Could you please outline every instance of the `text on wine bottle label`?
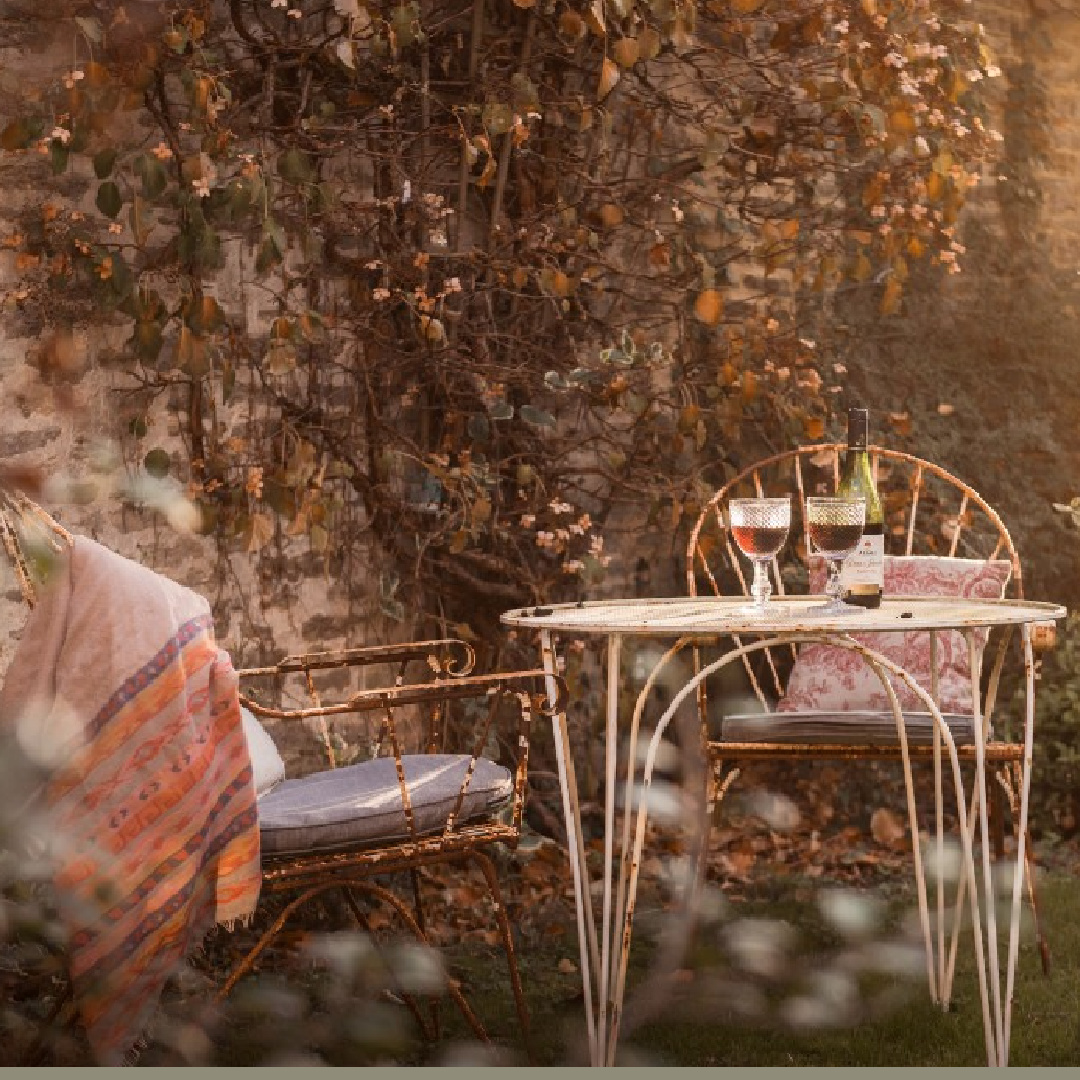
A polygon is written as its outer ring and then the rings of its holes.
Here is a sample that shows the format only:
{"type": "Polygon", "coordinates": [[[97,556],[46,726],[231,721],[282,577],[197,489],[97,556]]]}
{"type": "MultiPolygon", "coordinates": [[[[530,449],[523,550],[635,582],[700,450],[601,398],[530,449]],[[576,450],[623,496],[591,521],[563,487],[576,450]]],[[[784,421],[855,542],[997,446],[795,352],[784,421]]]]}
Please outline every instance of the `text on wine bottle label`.
{"type": "Polygon", "coordinates": [[[856,551],[844,561],[841,576],[841,583],[846,590],[856,585],[873,585],[883,589],[884,581],[884,535],[863,535],[856,551]]]}

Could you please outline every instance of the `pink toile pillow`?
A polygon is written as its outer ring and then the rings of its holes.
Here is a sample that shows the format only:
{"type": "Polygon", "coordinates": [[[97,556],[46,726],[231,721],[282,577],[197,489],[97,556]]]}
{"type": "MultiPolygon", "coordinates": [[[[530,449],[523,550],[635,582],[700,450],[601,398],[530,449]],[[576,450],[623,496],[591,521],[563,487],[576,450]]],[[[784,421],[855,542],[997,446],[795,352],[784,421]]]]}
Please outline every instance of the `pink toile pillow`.
{"type": "MultiPolygon", "coordinates": [[[[784,695],[777,707],[777,712],[879,710],[891,708],[883,685],[862,657],[853,652],[822,644],[812,644],[801,647],[784,695]]],[[[1002,598],[1011,573],[1011,564],[1005,560],[982,560],[929,556],[885,556],[884,587],[887,596],[949,596],[973,598],[1002,598]]],[[[938,634],[939,686],[939,708],[946,713],[972,714],[971,674],[967,644],[959,631],[938,634]]],[[[852,635],[855,639],[905,668],[928,693],[931,687],[929,633],[921,632],[852,635]]],[[[815,556],[810,562],[810,592],[821,593],[825,582],[825,561],[815,556]]],[[[904,684],[893,681],[903,709],[925,711],[925,705],[904,684]]],[[[985,647],[987,631],[978,632],[977,643],[980,649],[985,647]]]]}

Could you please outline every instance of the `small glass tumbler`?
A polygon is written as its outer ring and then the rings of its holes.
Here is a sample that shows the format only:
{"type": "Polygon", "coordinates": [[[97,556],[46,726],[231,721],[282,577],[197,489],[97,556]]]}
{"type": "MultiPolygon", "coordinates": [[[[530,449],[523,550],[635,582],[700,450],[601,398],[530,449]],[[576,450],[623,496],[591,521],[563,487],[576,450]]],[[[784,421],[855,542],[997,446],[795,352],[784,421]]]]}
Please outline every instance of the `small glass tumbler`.
{"type": "Polygon", "coordinates": [[[790,497],[776,498],[742,498],[729,500],[728,515],[730,529],[736,544],[745,556],[753,562],[754,575],[751,593],[753,602],[743,613],[763,618],[768,615],[767,602],[773,591],[767,568],[768,562],[776,557],[786,542],[791,523],[791,506],[790,497]]]}

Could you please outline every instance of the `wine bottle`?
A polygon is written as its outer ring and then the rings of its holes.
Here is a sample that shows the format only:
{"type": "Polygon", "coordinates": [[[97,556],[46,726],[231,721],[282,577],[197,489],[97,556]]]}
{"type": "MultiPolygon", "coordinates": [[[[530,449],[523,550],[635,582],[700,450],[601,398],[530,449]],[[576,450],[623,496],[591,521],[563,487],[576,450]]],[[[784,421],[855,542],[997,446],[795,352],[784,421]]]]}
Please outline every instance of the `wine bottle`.
{"type": "Polygon", "coordinates": [[[844,561],[841,578],[844,602],[873,609],[880,605],[884,581],[884,517],[880,498],[873,478],[868,451],[868,409],[854,408],[848,410],[848,430],[847,451],[837,491],[838,496],[862,496],[866,503],[865,525],[862,538],[856,551],[844,561]]]}

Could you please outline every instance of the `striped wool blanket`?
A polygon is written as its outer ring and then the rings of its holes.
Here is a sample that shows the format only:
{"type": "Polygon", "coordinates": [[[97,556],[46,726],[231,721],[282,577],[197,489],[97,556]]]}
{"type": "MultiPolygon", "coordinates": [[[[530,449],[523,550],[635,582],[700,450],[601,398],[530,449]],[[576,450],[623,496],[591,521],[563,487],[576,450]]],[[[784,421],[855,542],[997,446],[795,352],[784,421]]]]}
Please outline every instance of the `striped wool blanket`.
{"type": "Polygon", "coordinates": [[[86,538],[76,537],[72,552],[56,567],[28,621],[0,695],[0,722],[14,722],[20,743],[31,753],[55,764],[43,794],[52,840],[58,905],[69,936],[69,969],[76,1003],[94,1055],[104,1065],[122,1062],[146,1029],[168,976],[215,924],[250,917],[258,899],[260,849],[252,771],[241,722],[236,675],[227,654],[216,646],[210,607],[204,598],[86,538]]]}

